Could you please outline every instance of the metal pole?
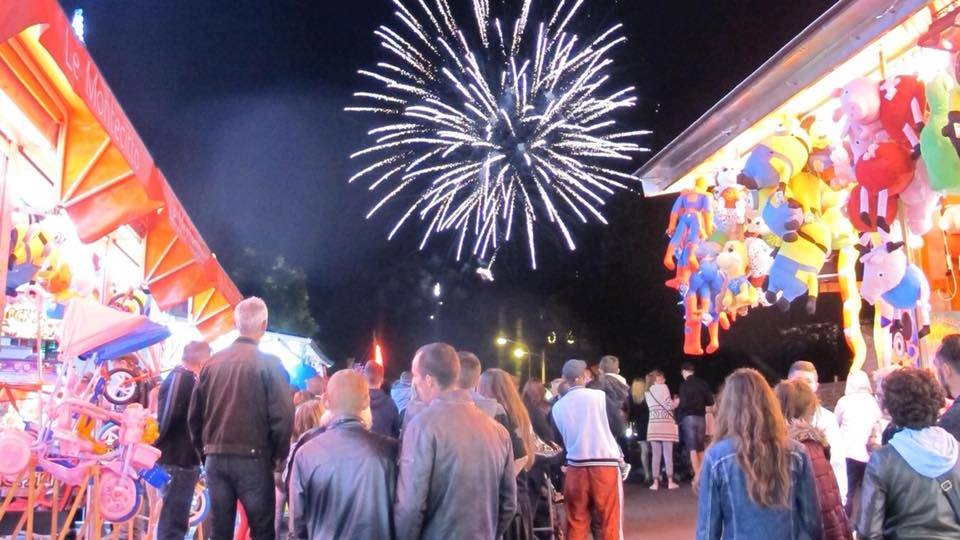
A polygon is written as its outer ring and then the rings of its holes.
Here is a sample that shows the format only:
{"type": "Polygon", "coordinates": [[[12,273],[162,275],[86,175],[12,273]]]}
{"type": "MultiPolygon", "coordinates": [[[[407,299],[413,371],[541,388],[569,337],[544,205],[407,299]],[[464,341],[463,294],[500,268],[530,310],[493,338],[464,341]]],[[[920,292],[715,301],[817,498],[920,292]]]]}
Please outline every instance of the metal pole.
{"type": "Polygon", "coordinates": [[[542,384],[546,384],[546,375],[545,366],[546,360],[545,353],[545,349],[541,349],[541,366],[540,364],[541,371],[540,376],[542,384]]]}

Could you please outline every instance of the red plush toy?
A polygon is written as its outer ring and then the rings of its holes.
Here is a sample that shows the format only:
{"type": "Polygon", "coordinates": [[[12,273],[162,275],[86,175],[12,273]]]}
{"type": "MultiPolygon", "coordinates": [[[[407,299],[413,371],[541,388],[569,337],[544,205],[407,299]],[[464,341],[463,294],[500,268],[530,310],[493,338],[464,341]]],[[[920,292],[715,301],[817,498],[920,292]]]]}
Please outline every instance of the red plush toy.
{"type": "Polygon", "coordinates": [[[862,185],[856,185],[850,193],[847,203],[847,214],[852,225],[860,232],[876,232],[878,228],[878,223],[882,217],[885,224],[893,224],[896,218],[897,204],[899,197],[895,195],[887,197],[885,212],[882,216],[878,215],[878,195],[869,193],[862,185]]]}
{"type": "Polygon", "coordinates": [[[888,232],[891,221],[888,216],[896,211],[895,196],[902,192],[909,185],[914,173],[915,164],[905,147],[893,141],[873,142],[866,150],[855,165],[856,179],[862,189],[851,195],[851,200],[855,196],[860,200],[851,204],[850,208],[858,208],[859,212],[850,214],[851,221],[857,221],[854,216],[859,216],[860,226],[856,227],[863,232],[874,231],[878,228],[888,232]]]}
{"type": "Polygon", "coordinates": [[[914,158],[919,154],[919,134],[926,117],[927,109],[924,84],[914,76],[900,75],[886,79],[880,86],[880,106],[879,113],[880,123],[891,138],[910,149],[914,152],[914,158]]]}

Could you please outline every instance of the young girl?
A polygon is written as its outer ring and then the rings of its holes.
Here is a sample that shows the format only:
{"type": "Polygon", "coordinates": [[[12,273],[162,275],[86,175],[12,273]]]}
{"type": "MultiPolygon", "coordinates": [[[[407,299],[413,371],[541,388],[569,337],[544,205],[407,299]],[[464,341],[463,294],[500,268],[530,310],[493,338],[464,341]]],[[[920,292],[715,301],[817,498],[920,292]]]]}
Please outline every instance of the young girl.
{"type": "Polygon", "coordinates": [[[802,445],[790,439],[786,422],[771,388],[757,370],[741,367],[727,378],[717,414],[716,441],[708,450],[700,473],[697,530],[697,540],[719,540],[723,538],[736,538],[740,540],[782,540],[821,539],[823,534],[814,477],[809,456],[802,445]]]}
{"type": "Polygon", "coordinates": [[[673,481],[673,446],[678,440],[678,429],[673,411],[674,405],[669,389],[665,383],[665,376],[660,370],[655,370],[646,376],[648,387],[645,397],[646,403],[649,408],[649,419],[646,437],[652,448],[653,455],[652,464],[653,481],[650,490],[659,490],[661,456],[665,464],[669,490],[676,489],[680,487],[673,481]]]}

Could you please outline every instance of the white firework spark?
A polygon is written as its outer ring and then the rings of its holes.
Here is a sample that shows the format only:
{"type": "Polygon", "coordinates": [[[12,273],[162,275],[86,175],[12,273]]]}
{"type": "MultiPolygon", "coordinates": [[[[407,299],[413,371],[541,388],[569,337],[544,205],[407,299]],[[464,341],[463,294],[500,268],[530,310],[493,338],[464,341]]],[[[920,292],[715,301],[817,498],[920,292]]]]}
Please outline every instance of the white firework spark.
{"type": "Polygon", "coordinates": [[[606,90],[611,49],[626,42],[617,24],[589,43],[567,29],[585,0],[560,0],[542,21],[534,21],[532,0],[522,0],[513,19],[502,21],[492,13],[496,0],[471,0],[472,22],[461,27],[447,0],[393,0],[399,31],[382,25],[375,32],[388,58],[373,69],[357,72],[381,86],[377,91],[355,93],[358,104],[345,110],[373,114],[388,121],[368,132],[374,143],[350,157],[374,160],[349,180],[370,179],[370,190],[387,190],[367,218],[395,199],[408,195],[408,207],[389,234],[388,240],[413,216],[426,225],[420,248],[436,233],[454,230],[458,238],[457,259],[463,258],[465,246],[473,257],[484,259],[512,237],[515,219],[523,219],[532,266],[536,269],[535,222],[545,219],[560,231],[570,251],[576,248],[567,219],[606,221],[601,211],[606,196],[638,179],[608,167],[606,160],[630,160],[635,153],[649,150],[631,141],[650,132],[620,130],[610,115],[637,103],[631,87],[611,92],[606,90]]]}

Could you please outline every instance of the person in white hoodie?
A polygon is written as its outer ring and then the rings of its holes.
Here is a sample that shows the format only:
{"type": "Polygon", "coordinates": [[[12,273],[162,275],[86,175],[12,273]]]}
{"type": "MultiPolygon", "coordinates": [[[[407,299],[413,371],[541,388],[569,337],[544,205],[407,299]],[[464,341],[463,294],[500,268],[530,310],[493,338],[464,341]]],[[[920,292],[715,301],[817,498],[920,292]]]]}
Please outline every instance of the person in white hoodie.
{"type": "MultiPolygon", "coordinates": [[[[847,483],[846,464],[843,440],[837,420],[834,413],[820,405],[813,418],[811,424],[824,432],[830,448],[830,463],[837,479],[842,501],[847,502],[847,483]]],[[[788,379],[805,381],[816,394],[819,388],[819,377],[816,368],[812,362],[800,360],[793,363],[788,371],[788,379]]]]}
{"type": "Polygon", "coordinates": [[[938,414],[945,402],[942,389],[932,374],[923,369],[904,368],[889,375],[885,380],[883,405],[892,418],[893,423],[902,427],[891,439],[889,444],[874,451],[869,460],[863,483],[862,506],[856,529],[860,539],[910,539],[943,540],[960,538],[960,471],[958,467],[958,442],[952,435],[936,424],[938,414]]]}
{"type": "Polygon", "coordinates": [[[854,524],[859,511],[859,495],[863,477],[869,457],[869,449],[879,444],[881,429],[882,412],[872,392],[868,375],[863,370],[856,370],[849,373],[846,383],[845,394],[838,402],[834,411],[840,430],[844,446],[843,451],[846,457],[847,487],[847,500],[845,508],[847,514],[854,524]]]}

